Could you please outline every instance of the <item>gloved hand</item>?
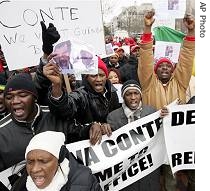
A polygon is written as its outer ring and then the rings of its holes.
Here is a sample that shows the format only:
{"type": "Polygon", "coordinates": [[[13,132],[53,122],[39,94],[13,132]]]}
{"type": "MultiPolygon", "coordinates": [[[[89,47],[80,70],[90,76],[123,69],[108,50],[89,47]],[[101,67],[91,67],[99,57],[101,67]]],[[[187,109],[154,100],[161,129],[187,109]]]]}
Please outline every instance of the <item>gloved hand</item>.
{"type": "Polygon", "coordinates": [[[43,52],[47,54],[48,55],[52,53],[53,51],[53,44],[57,42],[60,38],[60,35],[57,30],[52,23],[49,23],[49,27],[47,29],[45,24],[42,20],[40,23],[42,28],[42,38],[43,44],[42,48],[43,52]]]}

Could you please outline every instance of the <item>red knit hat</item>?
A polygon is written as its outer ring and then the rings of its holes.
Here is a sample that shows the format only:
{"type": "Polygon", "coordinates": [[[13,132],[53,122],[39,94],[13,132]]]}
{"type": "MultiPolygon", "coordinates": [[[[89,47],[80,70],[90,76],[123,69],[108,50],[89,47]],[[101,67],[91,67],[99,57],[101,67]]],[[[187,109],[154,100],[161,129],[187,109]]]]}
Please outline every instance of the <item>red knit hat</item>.
{"type": "Polygon", "coordinates": [[[104,72],[106,76],[107,78],[108,76],[108,70],[106,65],[99,56],[98,59],[98,68],[102,69],[104,72]]]}
{"type": "Polygon", "coordinates": [[[131,47],[131,52],[135,51],[136,49],[140,49],[140,46],[136,45],[135,45],[131,47]]]}
{"type": "Polygon", "coordinates": [[[155,73],[156,73],[158,68],[161,63],[165,62],[171,65],[174,70],[174,65],[172,61],[169,59],[165,57],[163,57],[157,60],[155,65],[154,68],[155,73]]]}

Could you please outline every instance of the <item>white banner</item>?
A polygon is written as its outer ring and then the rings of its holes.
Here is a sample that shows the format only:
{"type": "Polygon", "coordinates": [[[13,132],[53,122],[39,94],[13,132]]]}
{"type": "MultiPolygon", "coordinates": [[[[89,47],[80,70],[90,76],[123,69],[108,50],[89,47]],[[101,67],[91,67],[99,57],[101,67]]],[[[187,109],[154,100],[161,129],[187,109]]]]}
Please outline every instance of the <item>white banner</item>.
{"type": "Polygon", "coordinates": [[[195,169],[195,104],[188,104],[186,105],[179,105],[171,107],[169,107],[170,113],[169,115],[164,118],[163,122],[165,139],[168,156],[171,168],[173,173],[183,169],[195,169]]]}
{"type": "Polygon", "coordinates": [[[88,43],[94,47],[96,52],[98,55],[105,54],[105,44],[100,0],[79,0],[57,1],[19,1],[15,0],[7,1],[0,0],[0,41],[10,70],[20,69],[25,67],[34,66],[39,64],[39,59],[42,55],[42,33],[40,21],[44,21],[48,28],[49,23],[53,23],[61,35],[59,42],[74,39],[78,39],[81,41],[88,43]]]}
{"type": "Polygon", "coordinates": [[[91,146],[88,140],[74,143],[67,146],[70,151],[76,156],[80,158],[84,163],[86,165],[90,167],[92,171],[98,178],[103,189],[106,190],[119,190],[149,174],[160,166],[165,163],[166,155],[165,145],[163,136],[162,125],[162,119],[158,118],[160,117],[159,111],[155,113],[135,121],[124,126],[119,129],[112,134],[111,138],[104,136],[100,145],[91,146]]]}
{"type": "MultiPolygon", "coordinates": [[[[192,132],[194,120],[194,105],[187,104],[189,105],[173,106],[169,107],[170,115],[164,119],[164,125],[161,120],[163,119],[159,118],[160,110],[152,114],[128,124],[113,132],[111,137],[103,136],[101,143],[94,146],[90,145],[89,140],[72,143],[67,145],[67,147],[76,157],[81,159],[86,166],[89,166],[98,179],[103,190],[119,190],[131,184],[154,171],[156,169],[163,164],[168,164],[168,160],[174,156],[173,164],[174,161],[173,171],[192,168],[194,164],[194,134],[192,132]],[[177,126],[175,130],[167,124],[173,124],[173,126],[177,126]],[[167,154],[165,145],[167,145],[168,156],[167,154]]],[[[0,180],[6,185],[8,185],[8,180],[5,180],[5,171],[0,173],[0,180]]]]}

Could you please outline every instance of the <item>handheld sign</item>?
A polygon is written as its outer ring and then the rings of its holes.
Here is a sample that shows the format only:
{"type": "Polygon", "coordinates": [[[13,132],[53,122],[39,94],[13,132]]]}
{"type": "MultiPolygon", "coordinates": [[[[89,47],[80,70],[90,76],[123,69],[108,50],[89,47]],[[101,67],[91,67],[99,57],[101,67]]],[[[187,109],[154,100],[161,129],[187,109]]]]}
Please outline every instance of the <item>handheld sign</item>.
{"type": "Polygon", "coordinates": [[[73,38],[78,39],[94,46],[97,55],[105,54],[105,46],[103,26],[100,0],[83,0],[55,1],[33,1],[6,1],[0,0],[0,40],[8,65],[10,71],[27,67],[34,66],[39,64],[39,59],[42,55],[42,34],[40,21],[44,21],[47,27],[52,22],[61,36],[59,42],[72,39],[73,38]]]}

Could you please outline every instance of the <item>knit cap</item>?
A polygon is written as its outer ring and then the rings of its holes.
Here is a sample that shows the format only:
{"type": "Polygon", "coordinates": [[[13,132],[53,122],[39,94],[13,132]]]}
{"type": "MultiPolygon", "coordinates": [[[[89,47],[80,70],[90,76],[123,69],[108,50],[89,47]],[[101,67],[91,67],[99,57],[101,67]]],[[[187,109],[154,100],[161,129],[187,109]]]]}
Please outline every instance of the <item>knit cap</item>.
{"type": "Polygon", "coordinates": [[[154,68],[155,73],[156,73],[158,68],[161,63],[165,62],[171,65],[174,70],[174,66],[173,62],[168,58],[164,57],[162,58],[161,58],[157,60],[156,61],[154,68]]]}
{"type": "Polygon", "coordinates": [[[26,73],[21,73],[17,74],[11,77],[8,81],[4,90],[4,96],[7,95],[8,92],[18,90],[22,90],[28,92],[32,94],[33,94],[37,99],[38,95],[34,82],[33,83],[32,78],[30,74],[26,73]]]}
{"type": "Polygon", "coordinates": [[[131,47],[131,52],[133,52],[137,49],[140,49],[140,46],[136,45],[135,45],[131,47]]]}
{"type": "Polygon", "coordinates": [[[134,89],[140,92],[141,94],[141,88],[139,83],[135,80],[126,80],[128,81],[124,82],[122,87],[121,90],[122,98],[126,92],[127,91],[131,89],[133,90],[134,89]]]}
{"type": "Polygon", "coordinates": [[[37,149],[46,151],[50,153],[56,157],[58,160],[59,158],[59,156],[62,145],[64,145],[65,137],[64,133],[60,132],[50,131],[47,131],[40,133],[34,136],[30,141],[26,149],[25,154],[25,158],[30,151],[35,150],[37,149]]]}
{"type": "Polygon", "coordinates": [[[102,69],[104,72],[106,76],[107,78],[108,76],[108,70],[106,65],[99,56],[98,59],[98,68],[102,69]]]}

